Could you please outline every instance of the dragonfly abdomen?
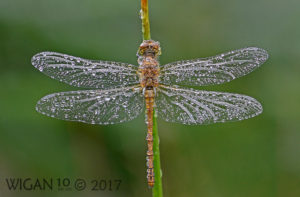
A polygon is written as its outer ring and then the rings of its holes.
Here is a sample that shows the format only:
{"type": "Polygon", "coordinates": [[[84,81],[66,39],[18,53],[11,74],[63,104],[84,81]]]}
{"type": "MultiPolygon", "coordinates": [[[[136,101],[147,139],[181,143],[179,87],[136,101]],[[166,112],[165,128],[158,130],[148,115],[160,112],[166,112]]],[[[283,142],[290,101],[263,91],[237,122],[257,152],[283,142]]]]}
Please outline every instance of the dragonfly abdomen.
{"type": "Polygon", "coordinates": [[[146,136],[147,144],[147,149],[148,147],[147,154],[147,158],[146,156],[147,164],[147,177],[148,185],[151,189],[154,185],[154,181],[155,183],[154,176],[153,156],[153,113],[154,99],[155,93],[153,88],[147,88],[149,89],[145,89],[144,95],[145,93],[146,108],[147,128],[147,138],[146,136]]]}

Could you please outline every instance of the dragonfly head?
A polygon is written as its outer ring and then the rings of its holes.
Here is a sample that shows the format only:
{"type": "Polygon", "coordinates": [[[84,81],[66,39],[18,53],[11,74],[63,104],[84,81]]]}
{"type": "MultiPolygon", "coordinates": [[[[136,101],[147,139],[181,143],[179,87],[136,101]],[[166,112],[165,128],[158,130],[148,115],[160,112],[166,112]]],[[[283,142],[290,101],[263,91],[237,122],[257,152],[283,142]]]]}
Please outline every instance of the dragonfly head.
{"type": "Polygon", "coordinates": [[[158,41],[150,40],[144,40],[141,44],[138,50],[137,55],[138,56],[151,56],[156,58],[161,55],[161,51],[160,44],[158,41]]]}

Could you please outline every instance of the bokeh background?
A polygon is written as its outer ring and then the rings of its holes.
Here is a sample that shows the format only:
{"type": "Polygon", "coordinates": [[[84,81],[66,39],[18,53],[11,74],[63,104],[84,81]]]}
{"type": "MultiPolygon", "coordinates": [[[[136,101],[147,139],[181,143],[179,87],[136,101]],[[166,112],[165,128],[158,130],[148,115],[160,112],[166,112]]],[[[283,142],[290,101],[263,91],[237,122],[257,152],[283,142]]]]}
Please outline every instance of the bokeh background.
{"type": "MultiPolygon", "coordinates": [[[[35,110],[35,104],[42,97],[51,93],[78,89],[53,80],[39,72],[31,65],[30,60],[33,55],[42,51],[55,51],[91,59],[100,59],[136,63],[136,51],[141,41],[140,21],[138,15],[140,4],[139,0],[85,0],[0,0],[0,196],[92,196],[152,196],[146,184],[145,159],[146,145],[145,138],[146,128],[143,115],[131,122],[109,126],[98,126],[57,120],[38,114],[35,110]],[[122,179],[121,188],[117,191],[81,191],[9,191],[4,180],[11,177],[20,178],[83,178],[88,181],[94,179],[114,180],[122,179]]],[[[163,172],[163,184],[165,196],[248,197],[289,197],[300,196],[300,64],[300,11],[300,0],[280,0],[184,0],[150,0],[150,14],[152,38],[160,41],[163,49],[161,64],[177,60],[211,56],[223,52],[248,46],[256,46],[266,49],[270,55],[269,60],[260,68],[248,75],[226,84],[206,88],[206,89],[247,94],[257,99],[263,104],[264,112],[259,116],[245,121],[201,126],[187,126],[158,121],[161,146],[161,160],[163,172]]]]}

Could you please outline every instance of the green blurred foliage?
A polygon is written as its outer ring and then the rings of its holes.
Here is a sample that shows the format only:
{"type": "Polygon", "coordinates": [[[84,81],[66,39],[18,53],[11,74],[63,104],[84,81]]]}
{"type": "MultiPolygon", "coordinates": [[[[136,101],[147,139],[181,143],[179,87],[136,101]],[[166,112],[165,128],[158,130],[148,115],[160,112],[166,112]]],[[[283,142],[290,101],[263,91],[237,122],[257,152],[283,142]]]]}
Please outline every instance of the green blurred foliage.
{"type": "MultiPolygon", "coordinates": [[[[141,40],[140,21],[138,17],[139,1],[82,0],[0,0],[0,196],[152,196],[146,185],[145,158],[146,146],[145,137],[146,129],[143,115],[131,122],[109,126],[98,126],[57,120],[38,114],[34,108],[38,99],[50,93],[78,89],[53,80],[42,74],[30,64],[30,57],[41,51],[55,51],[92,59],[110,60],[136,63],[135,53],[141,40]],[[62,177],[93,179],[122,179],[121,190],[110,192],[23,192],[9,192],[4,181],[6,177],[62,177]]],[[[203,126],[187,126],[159,121],[164,192],[166,196],[249,197],[300,196],[300,119],[299,64],[300,38],[299,11],[300,1],[294,0],[281,1],[277,0],[206,0],[202,1],[192,0],[155,1],[149,0],[152,38],[160,41],[163,49],[161,65],[176,60],[210,56],[227,51],[248,46],[256,46],[266,49],[270,55],[269,60],[260,68],[247,76],[226,84],[205,88],[212,90],[234,92],[250,95],[261,101],[264,107],[264,114],[245,121],[203,126]]]]}

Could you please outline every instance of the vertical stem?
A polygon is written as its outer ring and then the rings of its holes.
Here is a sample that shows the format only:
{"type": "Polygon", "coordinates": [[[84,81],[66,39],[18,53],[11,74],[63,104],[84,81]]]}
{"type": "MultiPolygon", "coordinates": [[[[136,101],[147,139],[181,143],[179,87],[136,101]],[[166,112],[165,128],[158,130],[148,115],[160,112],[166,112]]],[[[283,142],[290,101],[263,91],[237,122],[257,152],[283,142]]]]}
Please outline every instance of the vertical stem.
{"type": "Polygon", "coordinates": [[[161,197],[163,196],[162,185],[162,174],[160,162],[160,156],[159,143],[159,139],[157,125],[156,114],[154,109],[153,112],[153,162],[155,177],[155,183],[152,191],[153,197],[161,197]]]}
{"type": "Polygon", "coordinates": [[[149,40],[151,39],[150,30],[149,14],[148,11],[148,0],[141,0],[141,17],[140,15],[142,22],[142,26],[143,40],[149,40]]]}
{"type": "MultiPolygon", "coordinates": [[[[152,190],[152,193],[153,197],[163,197],[162,186],[162,175],[160,163],[159,139],[157,125],[156,114],[154,108],[153,110],[153,162],[155,177],[155,181],[154,186],[152,190]]],[[[142,26],[143,40],[151,40],[150,29],[149,15],[148,8],[148,0],[141,0],[141,13],[142,26]]]]}

